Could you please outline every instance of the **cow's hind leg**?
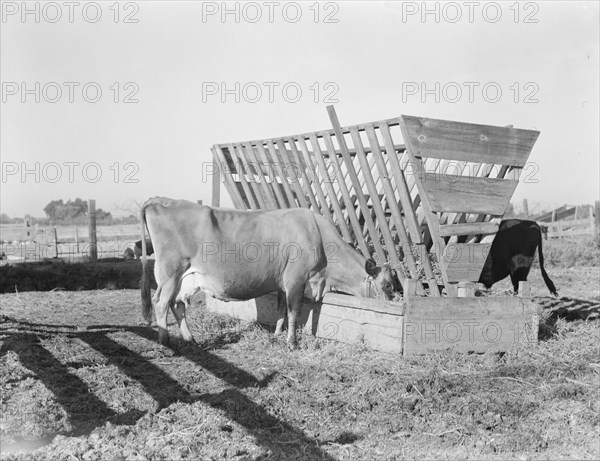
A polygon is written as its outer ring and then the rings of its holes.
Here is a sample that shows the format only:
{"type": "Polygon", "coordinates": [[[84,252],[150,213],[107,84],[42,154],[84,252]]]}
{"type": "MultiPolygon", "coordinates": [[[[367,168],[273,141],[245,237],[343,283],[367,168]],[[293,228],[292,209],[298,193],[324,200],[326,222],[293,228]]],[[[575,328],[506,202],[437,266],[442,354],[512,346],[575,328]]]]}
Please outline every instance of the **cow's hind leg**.
{"type": "Polygon", "coordinates": [[[156,304],[156,322],[158,327],[159,339],[160,345],[169,346],[169,339],[167,325],[167,316],[169,308],[173,304],[177,285],[177,277],[170,277],[163,286],[156,304]]]}
{"type": "Polygon", "coordinates": [[[520,257],[514,257],[511,261],[510,275],[514,290],[515,294],[518,294],[519,284],[520,281],[526,281],[529,273],[533,258],[520,257]]]}
{"type": "Polygon", "coordinates": [[[192,334],[189,328],[186,316],[186,308],[190,305],[182,301],[177,301],[171,305],[171,309],[176,319],[181,331],[183,338],[186,342],[195,342],[192,334]]]}

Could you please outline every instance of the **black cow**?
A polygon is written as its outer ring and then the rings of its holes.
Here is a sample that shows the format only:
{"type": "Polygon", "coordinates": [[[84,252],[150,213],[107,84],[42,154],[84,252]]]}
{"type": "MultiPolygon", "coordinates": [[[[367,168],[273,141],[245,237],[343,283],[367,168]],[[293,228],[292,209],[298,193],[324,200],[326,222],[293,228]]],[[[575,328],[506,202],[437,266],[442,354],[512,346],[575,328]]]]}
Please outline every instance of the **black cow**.
{"type": "Polygon", "coordinates": [[[538,249],[539,263],[542,275],[547,287],[553,295],[558,296],[557,291],[554,284],[544,269],[542,246],[542,232],[537,222],[515,219],[501,221],[498,231],[493,241],[479,280],[486,288],[490,288],[493,284],[510,275],[515,292],[518,292],[519,281],[526,281],[535,255],[536,248],[538,249]]]}
{"type": "MultiPolygon", "coordinates": [[[[134,251],[135,259],[139,259],[141,257],[142,253],[142,240],[138,240],[135,244],[134,251]]],[[[146,239],[146,252],[147,256],[151,256],[154,252],[153,246],[151,241],[148,239],[146,239]]]]}

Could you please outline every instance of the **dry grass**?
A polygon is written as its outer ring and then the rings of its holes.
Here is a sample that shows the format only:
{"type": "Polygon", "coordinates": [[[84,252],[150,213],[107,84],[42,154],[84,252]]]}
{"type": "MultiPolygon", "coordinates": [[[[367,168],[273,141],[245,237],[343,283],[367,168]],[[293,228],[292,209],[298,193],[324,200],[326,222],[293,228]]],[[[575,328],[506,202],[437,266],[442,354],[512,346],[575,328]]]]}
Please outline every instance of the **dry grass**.
{"type": "Polygon", "coordinates": [[[600,233],[597,233],[593,236],[586,236],[558,239],[551,239],[543,241],[544,263],[550,267],[565,267],[567,268],[579,266],[600,266],[600,233]]]}
{"type": "Polygon", "coordinates": [[[303,335],[299,351],[289,351],[283,339],[257,325],[248,325],[204,311],[198,296],[198,307],[189,313],[198,345],[188,346],[179,339],[176,325],[171,326],[175,352],[157,345],[155,332],[139,325],[139,294],[134,290],[5,294],[0,296],[2,304],[0,378],[2,417],[0,432],[4,459],[353,459],[600,459],[599,432],[600,329],[597,280],[598,268],[586,270],[594,274],[587,279],[570,270],[554,270],[552,275],[558,285],[568,286],[559,300],[545,296],[543,282],[537,300],[542,307],[541,341],[502,354],[465,355],[445,353],[407,359],[370,350],[365,344],[343,345],[303,335]],[[19,455],[13,451],[20,447],[26,449],[19,455]]]}

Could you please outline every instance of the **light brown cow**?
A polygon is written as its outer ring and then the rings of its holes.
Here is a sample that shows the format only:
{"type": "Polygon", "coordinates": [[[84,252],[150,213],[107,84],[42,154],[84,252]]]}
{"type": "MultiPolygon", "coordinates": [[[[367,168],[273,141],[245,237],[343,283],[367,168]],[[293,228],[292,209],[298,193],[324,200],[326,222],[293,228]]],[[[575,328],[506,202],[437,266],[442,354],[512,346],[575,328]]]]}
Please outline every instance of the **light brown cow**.
{"type": "Polygon", "coordinates": [[[287,304],[288,320],[288,344],[296,348],[296,322],[303,298],[312,301],[320,301],[326,291],[342,292],[358,296],[391,299],[393,292],[393,276],[389,266],[377,267],[374,261],[361,255],[342,239],[333,225],[322,216],[301,208],[260,211],[244,211],[203,206],[187,201],[156,197],[143,203],[140,211],[143,273],[141,287],[144,318],[150,323],[152,310],[144,234],[146,226],[154,247],[156,261],[154,271],[158,287],[153,298],[155,305],[160,344],[168,345],[167,314],[170,307],[186,341],[194,341],[184,314],[191,295],[199,290],[220,300],[247,300],[273,292],[283,293],[287,304]]]}

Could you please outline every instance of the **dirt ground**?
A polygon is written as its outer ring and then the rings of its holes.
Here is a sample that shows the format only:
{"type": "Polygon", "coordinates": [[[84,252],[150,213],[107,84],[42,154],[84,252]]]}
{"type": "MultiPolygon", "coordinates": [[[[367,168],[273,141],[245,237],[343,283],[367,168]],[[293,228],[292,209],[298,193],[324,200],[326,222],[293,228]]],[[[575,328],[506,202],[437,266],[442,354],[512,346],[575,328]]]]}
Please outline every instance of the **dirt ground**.
{"type": "MultiPolygon", "coordinates": [[[[299,351],[288,351],[284,340],[256,325],[246,325],[205,311],[201,294],[189,316],[198,345],[184,345],[175,324],[170,326],[174,350],[157,345],[157,331],[142,325],[138,290],[55,291],[1,294],[0,329],[1,448],[3,459],[293,459],[600,459],[600,268],[594,267],[552,268],[548,269],[562,296],[558,300],[550,296],[536,268],[530,276],[533,297],[543,309],[539,344],[527,345],[504,354],[463,355],[444,353],[407,359],[371,350],[366,346],[339,344],[304,336],[299,351]]],[[[507,279],[494,287],[494,294],[510,295],[511,284],[507,279]]]]}

